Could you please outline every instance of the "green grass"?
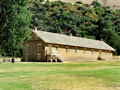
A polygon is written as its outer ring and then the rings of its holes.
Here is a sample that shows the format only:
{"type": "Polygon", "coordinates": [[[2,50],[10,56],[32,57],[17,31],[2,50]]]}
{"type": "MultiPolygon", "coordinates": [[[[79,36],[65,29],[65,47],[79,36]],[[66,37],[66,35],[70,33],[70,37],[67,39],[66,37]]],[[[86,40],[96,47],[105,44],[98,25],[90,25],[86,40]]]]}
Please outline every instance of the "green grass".
{"type": "Polygon", "coordinates": [[[0,64],[0,90],[120,90],[120,61],[97,61],[95,62],[88,62],[70,63],[43,63],[35,62],[13,63],[15,64],[10,63],[6,63],[0,64]]]}

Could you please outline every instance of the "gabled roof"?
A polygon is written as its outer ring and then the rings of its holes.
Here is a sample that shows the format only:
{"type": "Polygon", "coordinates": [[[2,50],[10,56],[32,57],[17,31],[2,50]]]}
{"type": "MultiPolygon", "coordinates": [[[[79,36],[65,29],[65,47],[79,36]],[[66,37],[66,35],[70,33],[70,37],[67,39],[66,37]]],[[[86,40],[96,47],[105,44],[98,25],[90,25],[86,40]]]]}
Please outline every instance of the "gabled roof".
{"type": "Polygon", "coordinates": [[[91,48],[96,49],[107,50],[114,51],[116,50],[112,48],[112,47],[105,43],[106,42],[96,40],[88,39],[83,38],[79,37],[70,36],[61,34],[53,33],[43,31],[33,30],[34,33],[39,37],[46,43],[50,43],[57,44],[66,45],[80,47],[91,48]]]}

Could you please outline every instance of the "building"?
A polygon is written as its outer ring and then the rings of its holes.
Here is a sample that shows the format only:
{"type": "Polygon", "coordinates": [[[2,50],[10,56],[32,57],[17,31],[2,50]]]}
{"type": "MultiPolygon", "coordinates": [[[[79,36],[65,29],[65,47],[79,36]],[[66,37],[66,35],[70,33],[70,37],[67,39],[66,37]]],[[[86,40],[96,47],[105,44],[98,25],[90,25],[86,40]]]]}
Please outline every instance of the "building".
{"type": "Polygon", "coordinates": [[[90,39],[88,39],[77,37],[60,34],[47,32],[43,31],[38,31],[36,28],[35,31],[34,29],[30,35],[30,39],[27,42],[23,43],[23,60],[28,61],[38,61],[42,62],[53,61],[79,61],[94,60],[103,59],[107,60],[111,60],[113,55],[112,52],[116,50],[114,49],[103,41],[94,40],[90,39]]]}

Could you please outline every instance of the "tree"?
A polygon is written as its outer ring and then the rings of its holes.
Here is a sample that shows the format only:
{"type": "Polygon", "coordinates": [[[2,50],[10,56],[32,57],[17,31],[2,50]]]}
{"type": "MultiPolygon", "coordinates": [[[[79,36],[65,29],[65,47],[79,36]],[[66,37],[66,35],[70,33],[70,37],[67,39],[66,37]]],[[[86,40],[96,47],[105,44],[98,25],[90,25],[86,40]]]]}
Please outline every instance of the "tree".
{"type": "Polygon", "coordinates": [[[44,2],[44,0],[39,0],[40,2],[44,2]]]}
{"type": "Polygon", "coordinates": [[[116,54],[120,54],[120,36],[113,31],[112,30],[108,30],[107,32],[107,29],[104,33],[103,37],[106,37],[104,38],[106,43],[107,43],[111,46],[117,51],[113,53],[116,55],[116,54]]]}
{"type": "MultiPolygon", "coordinates": [[[[120,53],[120,46],[117,41],[117,43],[116,43],[114,39],[120,36],[120,10],[115,10],[111,9],[108,7],[102,6],[97,0],[93,1],[92,6],[91,6],[87,4],[82,4],[80,1],[76,2],[76,4],[72,4],[60,1],[57,1],[49,2],[49,0],[41,4],[42,3],[38,0],[36,3],[32,4],[30,9],[33,14],[30,28],[37,27],[40,29],[51,32],[58,33],[67,34],[72,33],[73,35],[74,36],[90,38],[100,40],[100,39],[104,39],[104,41],[116,49],[119,55],[120,53]],[[112,44],[113,43],[115,44],[112,44]]],[[[120,40],[116,40],[118,41],[120,40]]]]}
{"type": "Polygon", "coordinates": [[[30,15],[27,9],[28,4],[27,0],[1,0],[0,3],[0,45],[1,53],[4,53],[9,56],[20,56],[20,52],[19,51],[21,47],[22,41],[23,43],[24,38],[28,37],[30,31],[29,27],[30,21],[30,15]]]}
{"type": "Polygon", "coordinates": [[[92,5],[94,5],[94,7],[101,7],[102,6],[98,1],[94,1],[93,0],[92,5]]]}
{"type": "Polygon", "coordinates": [[[80,1],[77,1],[76,4],[84,4],[80,1]]]}
{"type": "Polygon", "coordinates": [[[99,19],[97,23],[98,27],[95,29],[94,34],[96,37],[97,40],[99,40],[104,38],[107,41],[107,35],[105,35],[105,33],[106,31],[111,31],[114,30],[113,24],[111,20],[109,20],[109,18],[106,17],[102,17],[99,19]],[[105,38],[104,35],[106,36],[105,38]],[[107,20],[108,19],[108,20],[107,20]]]}

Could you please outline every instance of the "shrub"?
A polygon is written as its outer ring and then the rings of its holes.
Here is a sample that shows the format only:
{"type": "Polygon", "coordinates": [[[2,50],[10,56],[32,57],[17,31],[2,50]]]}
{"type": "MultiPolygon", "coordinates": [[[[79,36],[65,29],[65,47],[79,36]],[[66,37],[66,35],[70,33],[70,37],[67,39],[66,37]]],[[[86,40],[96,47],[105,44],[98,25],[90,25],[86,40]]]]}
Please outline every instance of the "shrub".
{"type": "Polygon", "coordinates": [[[76,4],[84,4],[80,1],[77,1],[76,4]]]}

